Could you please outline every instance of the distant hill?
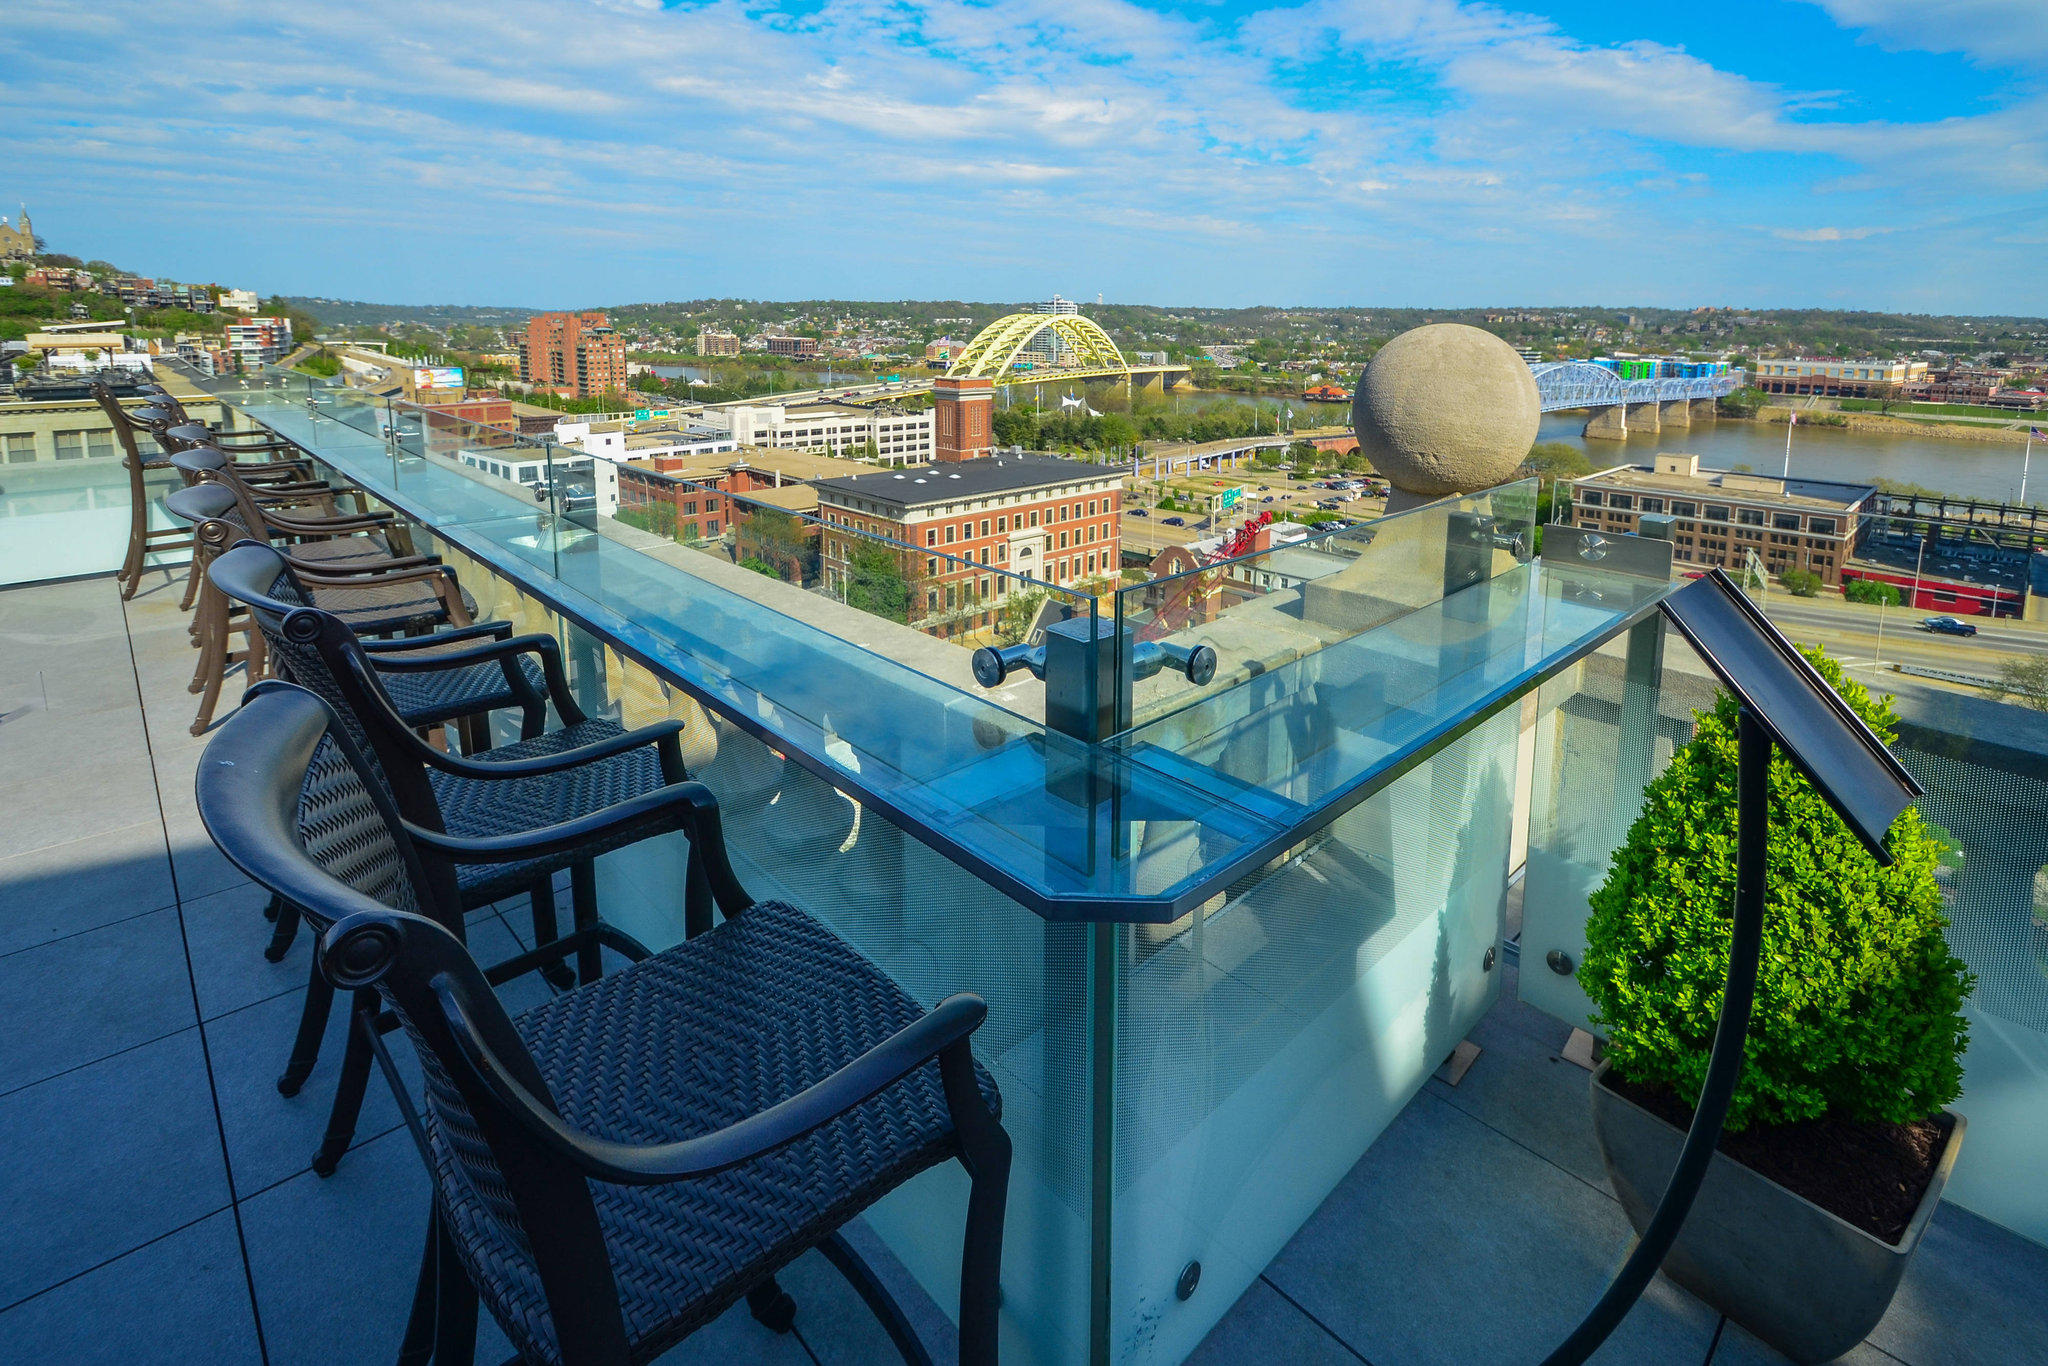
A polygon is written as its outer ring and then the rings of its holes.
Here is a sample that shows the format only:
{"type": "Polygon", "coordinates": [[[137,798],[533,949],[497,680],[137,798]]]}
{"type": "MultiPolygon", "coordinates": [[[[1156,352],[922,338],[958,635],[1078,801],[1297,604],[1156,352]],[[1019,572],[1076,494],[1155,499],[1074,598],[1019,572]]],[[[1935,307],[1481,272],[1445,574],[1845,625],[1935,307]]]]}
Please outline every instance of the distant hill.
{"type": "Polygon", "coordinates": [[[444,329],[454,325],[501,327],[516,325],[541,310],[530,308],[479,306],[387,304],[316,297],[278,296],[288,305],[318,320],[323,326],[340,328],[369,327],[384,323],[412,323],[444,329]]]}

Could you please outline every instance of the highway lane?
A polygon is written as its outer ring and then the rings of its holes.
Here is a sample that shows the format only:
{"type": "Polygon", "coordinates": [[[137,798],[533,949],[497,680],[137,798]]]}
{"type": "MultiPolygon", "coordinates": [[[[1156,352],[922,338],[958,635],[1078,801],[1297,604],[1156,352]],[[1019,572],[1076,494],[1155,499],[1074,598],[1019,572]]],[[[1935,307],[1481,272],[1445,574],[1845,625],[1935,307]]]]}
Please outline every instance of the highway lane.
{"type": "MultiPolygon", "coordinates": [[[[1966,638],[1932,634],[1919,628],[1920,620],[1939,613],[1895,607],[1884,610],[1885,640],[1917,638],[1938,647],[2001,653],[2048,654],[2048,626],[2007,621],[1980,621],[1978,635],[1966,638]]],[[[1874,639],[1878,629],[1879,608],[1870,605],[1795,599],[1775,589],[1766,596],[1766,615],[1783,626],[1798,626],[1849,635],[1866,635],[1874,639]]]]}

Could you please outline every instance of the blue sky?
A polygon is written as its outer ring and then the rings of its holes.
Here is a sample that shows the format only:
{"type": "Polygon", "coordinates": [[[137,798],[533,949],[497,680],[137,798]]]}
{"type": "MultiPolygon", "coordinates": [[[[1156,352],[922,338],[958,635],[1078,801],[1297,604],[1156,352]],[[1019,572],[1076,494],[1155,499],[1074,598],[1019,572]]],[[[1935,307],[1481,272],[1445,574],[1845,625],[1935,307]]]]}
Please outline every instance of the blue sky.
{"type": "Polygon", "coordinates": [[[1526,5],[1394,0],[1155,4],[1105,0],[637,4],[619,0],[308,4],[12,0],[0,36],[0,206],[24,199],[52,248],[185,279],[380,301],[573,305],[704,296],[1012,299],[1050,294],[1168,304],[1720,304],[2048,314],[2048,0],[1725,0],[1689,7],[1539,0],[1526,5]]]}

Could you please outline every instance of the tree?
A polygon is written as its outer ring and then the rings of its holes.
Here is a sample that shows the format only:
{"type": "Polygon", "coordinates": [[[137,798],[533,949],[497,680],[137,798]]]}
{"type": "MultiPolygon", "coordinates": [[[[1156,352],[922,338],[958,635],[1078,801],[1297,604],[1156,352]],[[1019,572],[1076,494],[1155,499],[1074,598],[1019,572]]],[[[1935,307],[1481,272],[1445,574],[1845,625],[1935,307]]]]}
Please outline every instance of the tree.
{"type": "Polygon", "coordinates": [[[1535,443],[1525,461],[1523,468],[1547,484],[1554,484],[1560,479],[1571,480],[1592,472],[1592,464],[1583,450],[1561,441],[1535,443]]]}
{"type": "MultiPolygon", "coordinates": [[[[1945,943],[1941,891],[1934,877],[1942,846],[1909,807],[1886,835],[1890,864],[1881,866],[1782,751],[1771,760],[1769,878],[1757,1009],[1745,1048],[1746,1064],[1727,1115],[1728,1131],[1826,1118],[1855,1123],[1903,1123],[1930,1117],[1959,1094],[1967,1027],[1960,1010],[1973,978],[1945,943]]],[[[1728,909],[1734,897],[1738,703],[1724,692],[1665,770],[1645,790],[1643,806],[1591,903],[1586,956],[1577,974],[1608,1034],[1608,1056],[1622,1081],[1672,1090],[1690,1104],[1703,1083],[1729,965],[1728,909]]],[[[1888,698],[1875,698],[1821,652],[1806,655],[1844,702],[1889,743],[1898,721],[1888,698]]]]}
{"type": "Polygon", "coordinates": [[[2001,663],[1997,686],[1992,691],[1994,698],[2001,701],[2009,699],[2033,710],[2048,712],[2048,657],[2034,656],[2030,657],[2009,657],[2001,663]]]}
{"type": "Polygon", "coordinates": [[[846,599],[849,605],[871,614],[907,624],[911,619],[913,607],[913,586],[899,559],[899,552],[867,540],[858,540],[854,544],[850,558],[846,599]]]}
{"type": "MultiPolygon", "coordinates": [[[[795,514],[765,505],[745,505],[743,514],[733,518],[735,551],[742,557],[742,564],[751,560],[764,567],[760,571],[793,583],[806,583],[815,577],[815,548],[808,526],[795,514]]],[[[742,513],[742,505],[734,504],[734,513],[742,513]]]]}
{"type": "Polygon", "coordinates": [[[997,641],[1005,646],[1023,642],[1049,594],[1040,588],[1012,593],[999,605],[994,626],[997,641]]]}
{"type": "Polygon", "coordinates": [[[1820,575],[1811,571],[1795,568],[1788,568],[1780,574],[1781,582],[1787,591],[1794,596],[1803,597],[1815,597],[1824,583],[1820,575]]]}
{"type": "Polygon", "coordinates": [[[1884,605],[1899,605],[1902,601],[1902,593],[1896,586],[1880,580],[1857,578],[1847,582],[1844,587],[1845,600],[1861,603],[1884,605]]]}

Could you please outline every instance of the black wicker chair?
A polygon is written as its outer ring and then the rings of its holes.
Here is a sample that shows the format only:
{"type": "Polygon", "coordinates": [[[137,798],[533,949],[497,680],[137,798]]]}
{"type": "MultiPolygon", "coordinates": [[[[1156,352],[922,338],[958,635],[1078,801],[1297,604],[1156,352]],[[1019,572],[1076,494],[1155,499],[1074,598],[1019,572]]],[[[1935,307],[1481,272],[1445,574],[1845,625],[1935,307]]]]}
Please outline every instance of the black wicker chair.
{"type": "MultiPolygon", "coordinates": [[[[560,938],[552,878],[559,870],[569,872],[573,921],[579,929],[600,926],[593,861],[597,855],[682,829],[673,811],[643,805],[648,793],[688,778],[678,740],[683,723],[668,721],[630,731],[610,719],[586,717],[569,689],[557,644],[550,636],[528,635],[463,643],[444,635],[380,643],[360,640],[347,622],[314,603],[276,550],[251,540],[213,558],[207,577],[229,600],[244,605],[264,638],[273,674],[311,689],[334,707],[400,811],[419,828],[416,841],[429,865],[445,870],[464,910],[527,893],[536,944],[560,938]],[[423,716],[475,714],[506,693],[522,698],[522,740],[467,757],[438,749],[415,732],[423,716]],[[551,843],[541,835],[564,820],[605,818],[604,835],[570,847],[551,843]],[[536,664],[563,727],[545,731],[545,708],[532,704],[530,666],[536,664]]],[[[332,1122],[313,1168],[330,1174],[353,1135],[368,1064],[353,1035],[332,1122]]],[[[316,1061],[325,1005],[311,994],[298,1045],[278,1086],[294,1095],[316,1061]]],[[[547,965],[548,980],[558,986],[595,980],[603,968],[599,944],[586,938],[577,952],[575,970],[558,960],[547,965]]],[[[695,878],[684,890],[684,921],[689,934],[710,925],[710,892],[695,878]]],[[[288,943],[302,910],[286,900],[272,939],[273,949],[288,943]]]]}
{"type": "MultiPolygon", "coordinates": [[[[197,778],[200,813],[223,852],[254,880],[327,921],[318,960],[337,988],[375,993],[404,1026],[424,1068],[424,1105],[405,1108],[434,1184],[426,1247],[399,1362],[468,1366],[480,1298],[527,1362],[581,1366],[650,1361],[744,1298],[758,1319],[786,1332],[796,1310],[773,1277],[809,1248],[823,1249],[869,1303],[909,1362],[930,1360],[902,1314],[838,1230],[913,1174],[957,1158],[970,1174],[960,1305],[960,1361],[995,1362],[1002,1232],[1011,1152],[993,1079],[973,1061],[969,1039],[987,1013],[979,998],[956,994],[926,1012],[873,965],[794,905],[752,901],[730,870],[712,794],[691,782],[649,796],[681,814],[722,924],[511,1019],[450,925],[436,916],[435,873],[333,712],[306,691],[267,685],[211,741],[197,778]],[[320,794],[309,821],[305,793],[320,794]]],[[[585,822],[571,820],[549,833],[564,846],[593,837],[585,822]]]]}

